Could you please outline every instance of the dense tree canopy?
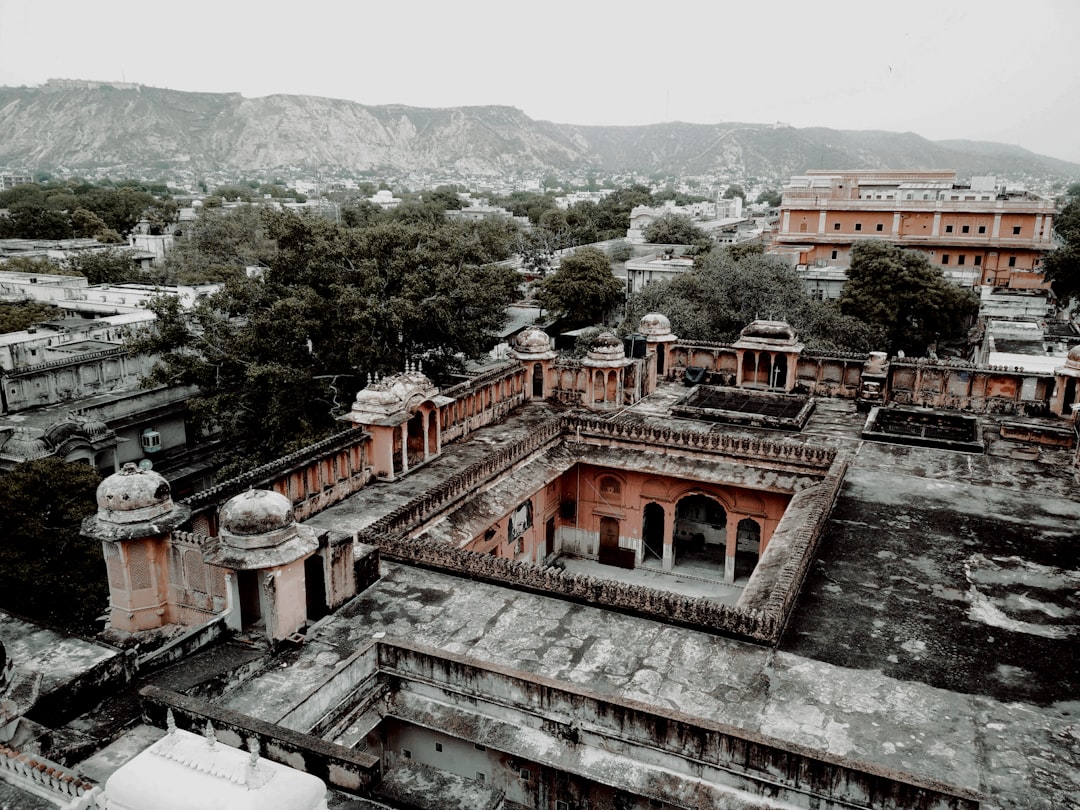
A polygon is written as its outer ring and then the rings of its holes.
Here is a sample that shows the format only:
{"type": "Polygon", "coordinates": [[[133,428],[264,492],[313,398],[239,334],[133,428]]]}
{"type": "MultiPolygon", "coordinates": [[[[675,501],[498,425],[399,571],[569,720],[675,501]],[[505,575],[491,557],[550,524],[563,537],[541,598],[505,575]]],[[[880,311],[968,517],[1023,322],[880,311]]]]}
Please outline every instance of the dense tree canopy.
{"type": "Polygon", "coordinates": [[[564,257],[558,270],[538,284],[537,296],[543,308],[562,314],[573,324],[583,325],[599,323],[610,309],[623,300],[623,283],[614,277],[609,257],[596,247],[585,246],[564,257]]]}
{"type": "Polygon", "coordinates": [[[870,240],[856,243],[852,249],[848,278],[838,305],[842,312],[883,330],[886,341],[885,350],[892,354],[902,351],[917,356],[924,354],[932,343],[964,337],[970,321],[978,312],[978,302],[972,293],[947,282],[940,269],[931,265],[924,254],[899,248],[882,241],[870,240]]]}
{"type": "Polygon", "coordinates": [[[646,242],[654,244],[679,245],[692,245],[701,249],[707,249],[712,243],[711,238],[687,216],[666,212],[644,228],[644,235],[646,242]]]}
{"type": "Polygon", "coordinates": [[[1080,298],[1080,183],[1072,183],[1067,190],[1068,203],[1055,219],[1054,230],[1063,243],[1058,249],[1049,254],[1045,261],[1045,274],[1051,281],[1054,292],[1064,301],[1074,301],[1080,298]]]}
{"type": "Polygon", "coordinates": [[[9,216],[0,220],[0,238],[62,239],[80,237],[95,238],[108,242],[118,242],[132,230],[142,216],[146,215],[153,224],[171,221],[176,211],[176,204],[170,199],[162,199],[141,188],[129,185],[111,188],[93,185],[82,181],[74,180],[66,183],[28,184],[0,192],[0,207],[9,209],[9,216]]]}
{"type": "Polygon", "coordinates": [[[0,603],[5,609],[79,633],[91,634],[102,628],[94,621],[106,611],[108,600],[104,562],[99,542],[79,537],[80,521],[96,509],[95,492],[101,477],[89,466],[47,458],[18,464],[13,470],[0,474],[0,603]]]}
{"type": "Polygon", "coordinates": [[[811,349],[861,352],[882,348],[881,332],[841,314],[833,303],[813,300],[805,291],[795,271],[784,263],[764,256],[761,250],[721,248],[697,259],[693,269],[670,280],[653,283],[630,298],[626,328],[635,330],[641,317],[651,311],[668,315],[674,333],[683,339],[725,342],[735,340],[743,328],[756,319],[782,320],[790,324],[811,349]]]}
{"type": "Polygon", "coordinates": [[[50,320],[57,316],[57,309],[54,305],[32,301],[23,301],[10,303],[0,302],[0,334],[25,330],[28,327],[40,322],[50,320]]]}
{"type": "Polygon", "coordinates": [[[219,430],[227,447],[225,475],[273,458],[341,427],[333,418],[345,411],[369,373],[387,374],[403,369],[406,360],[422,361],[425,371],[437,380],[487,349],[517,291],[517,272],[494,264],[510,255],[511,233],[500,223],[382,221],[364,228],[353,228],[314,216],[265,208],[242,208],[203,215],[223,239],[207,241],[208,256],[198,247],[203,237],[196,228],[178,261],[194,268],[204,259],[229,272],[224,289],[185,314],[173,299],[160,299],[152,305],[158,316],[155,332],[136,347],[163,354],[151,382],[196,384],[202,393],[189,403],[194,417],[204,428],[219,430]],[[262,268],[262,278],[248,278],[240,268],[254,264],[262,268]]]}

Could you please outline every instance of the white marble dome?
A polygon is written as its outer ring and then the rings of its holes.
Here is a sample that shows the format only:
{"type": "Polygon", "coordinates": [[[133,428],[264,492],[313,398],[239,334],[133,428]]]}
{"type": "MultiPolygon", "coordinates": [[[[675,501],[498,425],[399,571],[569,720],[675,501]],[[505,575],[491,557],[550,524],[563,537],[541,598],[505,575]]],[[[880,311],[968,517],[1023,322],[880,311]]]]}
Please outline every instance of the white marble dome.
{"type": "Polygon", "coordinates": [[[169,513],[173,510],[170,486],[165,478],[152,470],[143,469],[128,461],[121,470],[102,481],[96,492],[99,519],[112,523],[144,523],[169,513]]]}
{"type": "Polygon", "coordinates": [[[639,333],[648,337],[653,337],[666,336],[671,334],[671,326],[670,321],[665,315],[658,313],[649,313],[642,317],[639,324],[639,333]]]}

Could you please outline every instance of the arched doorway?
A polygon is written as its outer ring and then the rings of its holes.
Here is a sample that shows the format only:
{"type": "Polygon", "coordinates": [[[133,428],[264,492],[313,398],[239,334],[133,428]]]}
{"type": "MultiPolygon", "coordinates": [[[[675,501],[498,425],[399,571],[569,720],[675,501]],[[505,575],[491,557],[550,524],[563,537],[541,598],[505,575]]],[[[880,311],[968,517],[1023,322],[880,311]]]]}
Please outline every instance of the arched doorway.
{"type": "Polygon", "coordinates": [[[788,368],[787,367],[787,357],[781,353],[775,356],[775,360],[770,378],[770,388],[786,388],[788,368]]]}
{"type": "Polygon", "coordinates": [[[666,353],[664,345],[661,344],[657,346],[656,357],[656,372],[658,377],[662,377],[665,372],[665,363],[666,353]]]}
{"type": "Polygon", "coordinates": [[[407,465],[411,469],[422,463],[425,457],[425,445],[426,439],[423,421],[423,414],[418,411],[409,419],[407,427],[407,465]]]}
{"type": "Polygon", "coordinates": [[[544,399],[544,373],[542,364],[536,363],[533,368],[532,383],[532,398],[544,399]]]}
{"type": "Polygon", "coordinates": [[[655,560],[662,563],[663,557],[665,513],[662,505],[651,501],[645,505],[643,511],[642,537],[643,541],[643,562],[647,564],[651,561],[655,560]]]}
{"type": "Polygon", "coordinates": [[[761,532],[760,523],[750,518],[743,518],[737,525],[735,572],[736,579],[750,576],[757,564],[760,554],[761,532]]]}
{"type": "Polygon", "coordinates": [[[692,494],[681,499],[676,506],[673,541],[674,565],[717,565],[723,568],[726,554],[726,533],[727,515],[722,505],[714,499],[702,494],[692,494]]]}

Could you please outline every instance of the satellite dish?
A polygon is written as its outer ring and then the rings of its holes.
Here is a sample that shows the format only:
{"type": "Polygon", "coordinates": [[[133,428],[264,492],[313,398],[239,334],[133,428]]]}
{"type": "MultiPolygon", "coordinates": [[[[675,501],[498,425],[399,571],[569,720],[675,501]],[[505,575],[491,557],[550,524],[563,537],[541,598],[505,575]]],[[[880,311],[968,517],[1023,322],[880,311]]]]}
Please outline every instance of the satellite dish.
{"type": "Polygon", "coordinates": [[[139,468],[145,470],[153,470],[153,464],[150,459],[143,459],[138,464],[139,468]]]}

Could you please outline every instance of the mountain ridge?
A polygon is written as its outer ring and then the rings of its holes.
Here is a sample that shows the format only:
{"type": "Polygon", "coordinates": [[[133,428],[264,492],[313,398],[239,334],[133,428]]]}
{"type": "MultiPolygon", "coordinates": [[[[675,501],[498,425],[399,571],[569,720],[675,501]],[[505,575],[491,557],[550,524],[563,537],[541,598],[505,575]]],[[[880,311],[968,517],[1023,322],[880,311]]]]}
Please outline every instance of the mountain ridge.
{"type": "Polygon", "coordinates": [[[0,164],[69,169],[116,167],[221,171],[268,171],[287,167],[395,172],[420,171],[497,176],[513,172],[582,171],[633,172],[666,176],[719,175],[778,179],[814,168],[955,169],[961,177],[978,174],[1080,175],[1080,164],[1040,155],[1014,145],[968,140],[931,141],[914,133],[726,122],[711,124],[672,122],[633,126],[574,125],[533,119],[514,106],[494,105],[436,108],[400,104],[372,105],[320,96],[279,94],[249,98],[237,93],[203,93],[116,83],[63,80],[32,88],[0,87],[0,164]]]}

